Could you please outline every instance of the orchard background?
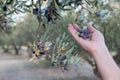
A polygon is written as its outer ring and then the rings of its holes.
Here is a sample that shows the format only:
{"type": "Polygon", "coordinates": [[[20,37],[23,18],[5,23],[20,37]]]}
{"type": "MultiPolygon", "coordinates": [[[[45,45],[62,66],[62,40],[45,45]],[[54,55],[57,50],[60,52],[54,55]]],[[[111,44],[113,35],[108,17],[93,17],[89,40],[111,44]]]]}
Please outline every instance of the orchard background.
{"type": "Polygon", "coordinates": [[[67,26],[68,23],[73,23],[71,24],[77,23],[81,29],[85,29],[87,25],[91,25],[93,26],[102,32],[104,36],[106,41],[106,45],[107,45],[111,54],[119,66],[120,62],[120,33],[119,35],[120,29],[120,1],[118,0],[0,0],[0,73],[0,80],[81,80],[98,80],[101,78],[98,72],[97,67],[91,55],[78,45],[76,41],[72,38],[70,34],[68,33],[67,26]],[[34,62],[29,62],[29,61],[33,61],[34,62]]]}

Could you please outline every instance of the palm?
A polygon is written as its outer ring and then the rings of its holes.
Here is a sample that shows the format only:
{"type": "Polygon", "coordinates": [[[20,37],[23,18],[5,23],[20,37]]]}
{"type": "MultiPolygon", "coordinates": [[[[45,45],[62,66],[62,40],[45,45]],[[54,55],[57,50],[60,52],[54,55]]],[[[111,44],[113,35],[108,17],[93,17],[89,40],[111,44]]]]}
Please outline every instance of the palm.
{"type": "Polygon", "coordinates": [[[88,28],[91,32],[92,36],[91,34],[91,39],[89,40],[85,40],[80,37],[79,38],[77,34],[76,33],[76,29],[79,27],[76,25],[71,26],[73,25],[71,25],[67,25],[69,26],[68,29],[71,34],[82,47],[86,50],[90,52],[92,52],[98,48],[99,49],[101,45],[104,45],[104,38],[102,34],[91,26],[88,27],[88,28]],[[74,27],[74,28],[73,29],[73,27],[74,27]]]}

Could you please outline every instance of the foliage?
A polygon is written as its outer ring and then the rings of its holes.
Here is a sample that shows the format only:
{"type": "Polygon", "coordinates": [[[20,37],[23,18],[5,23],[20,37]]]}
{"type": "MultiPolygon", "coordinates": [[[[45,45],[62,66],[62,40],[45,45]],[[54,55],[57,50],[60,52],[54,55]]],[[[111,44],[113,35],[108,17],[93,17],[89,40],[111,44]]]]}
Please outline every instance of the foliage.
{"type": "MultiPolygon", "coordinates": [[[[45,55],[46,59],[50,61],[56,65],[58,65],[64,68],[65,70],[65,65],[72,61],[70,58],[77,58],[75,57],[79,55],[77,54],[83,51],[78,45],[70,36],[67,31],[67,27],[66,26],[69,22],[74,23],[78,23],[81,29],[86,27],[88,25],[92,25],[95,27],[100,29],[104,33],[105,37],[105,39],[108,34],[106,32],[106,27],[98,27],[101,26],[106,26],[109,22],[110,24],[109,20],[111,15],[114,11],[114,9],[111,5],[118,1],[110,0],[23,0],[1,0],[0,3],[0,30],[7,30],[6,28],[11,26],[7,26],[7,23],[14,22],[11,16],[14,16],[14,14],[19,14],[20,12],[25,13],[30,13],[36,17],[36,20],[34,21],[30,19],[27,17],[28,19],[23,20],[23,22],[17,23],[17,26],[21,26],[20,27],[16,27],[20,31],[15,31],[13,30],[11,35],[15,35],[10,38],[12,42],[18,45],[30,45],[32,41],[33,42],[34,38],[35,40],[34,42],[33,51],[34,49],[33,59],[39,59],[40,56],[41,58],[41,54],[45,55]],[[61,60],[64,55],[65,60],[61,61],[61,60]],[[28,21],[26,23],[22,24],[24,21],[28,21]],[[51,46],[47,46],[48,44],[52,44],[51,46]],[[65,51],[62,51],[63,48],[65,48],[65,51]],[[36,34],[37,38],[35,39],[35,36],[36,34]],[[27,27],[22,27],[23,26],[29,26],[27,27]],[[73,50],[73,45],[75,45],[74,48],[73,50]],[[34,23],[30,23],[30,22],[36,22],[34,23]],[[31,24],[33,26],[35,27],[31,27],[31,24]],[[29,27],[31,29],[26,29],[29,27]],[[18,40],[19,38],[23,40],[18,40]],[[38,45],[41,46],[41,47],[38,47],[38,45]],[[8,20],[8,22],[5,21],[8,20]],[[69,38],[67,39],[64,38],[69,38]],[[37,40],[38,42],[35,41],[37,40]],[[69,42],[69,46],[68,44],[69,42]]],[[[10,40],[4,37],[4,39],[10,40]]],[[[30,16],[32,15],[27,15],[30,16]]]]}
{"type": "Polygon", "coordinates": [[[69,42],[64,42],[65,39],[67,39],[65,32],[63,35],[59,37],[54,41],[50,41],[49,38],[50,36],[46,38],[46,35],[40,37],[40,40],[39,37],[35,40],[33,47],[34,47],[33,58],[29,61],[33,60],[38,63],[39,58],[43,57],[43,55],[46,59],[47,60],[54,65],[62,68],[62,70],[68,70],[67,65],[72,63],[74,62],[74,59],[78,56],[71,57],[74,55],[76,55],[72,52],[73,50],[73,46],[72,48],[68,46],[69,44],[69,42]]]}
{"type": "Polygon", "coordinates": [[[113,15],[109,21],[109,24],[107,24],[106,29],[106,34],[105,32],[106,37],[106,41],[107,45],[108,46],[110,50],[118,52],[116,53],[118,54],[114,56],[114,60],[115,59],[117,63],[120,63],[120,42],[119,44],[120,40],[120,34],[119,36],[120,27],[120,20],[119,22],[120,16],[119,18],[120,13],[120,9],[117,9],[117,12],[113,15]]]}

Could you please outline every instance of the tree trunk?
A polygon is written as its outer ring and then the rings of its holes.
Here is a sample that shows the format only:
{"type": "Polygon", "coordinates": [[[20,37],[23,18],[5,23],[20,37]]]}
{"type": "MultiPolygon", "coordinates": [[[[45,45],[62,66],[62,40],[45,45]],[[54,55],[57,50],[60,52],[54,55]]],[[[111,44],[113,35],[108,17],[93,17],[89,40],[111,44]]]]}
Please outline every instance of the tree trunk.
{"type": "Polygon", "coordinates": [[[7,53],[9,52],[9,45],[4,46],[6,45],[2,46],[2,48],[6,54],[7,53]]]}
{"type": "Polygon", "coordinates": [[[19,51],[17,47],[14,47],[15,53],[17,56],[19,53],[19,51]]]}
{"type": "Polygon", "coordinates": [[[17,47],[17,45],[13,43],[12,44],[16,55],[19,55],[19,51],[21,48],[21,46],[17,47]]]}
{"type": "Polygon", "coordinates": [[[32,47],[28,46],[27,53],[28,51],[28,57],[31,58],[33,53],[32,54],[33,50],[32,52],[32,47]]]}

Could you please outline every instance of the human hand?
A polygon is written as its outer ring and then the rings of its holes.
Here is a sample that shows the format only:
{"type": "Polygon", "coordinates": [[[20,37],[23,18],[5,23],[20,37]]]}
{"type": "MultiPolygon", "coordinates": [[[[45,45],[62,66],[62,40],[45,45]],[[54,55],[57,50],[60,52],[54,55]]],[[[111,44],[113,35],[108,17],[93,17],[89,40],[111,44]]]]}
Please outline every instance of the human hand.
{"type": "Polygon", "coordinates": [[[92,54],[96,53],[96,52],[100,51],[100,52],[105,50],[106,48],[106,47],[103,35],[101,35],[103,34],[94,28],[95,27],[90,26],[86,27],[90,30],[91,34],[91,36],[89,40],[86,40],[80,37],[76,34],[78,32],[76,30],[79,28],[77,24],[71,25],[72,24],[68,24],[68,30],[77,42],[86,50],[92,54]]]}
{"type": "Polygon", "coordinates": [[[120,78],[120,70],[116,63],[115,62],[112,58],[112,56],[110,55],[108,50],[105,44],[104,38],[102,34],[103,33],[101,33],[97,30],[91,26],[86,27],[90,30],[91,34],[91,36],[89,40],[83,39],[83,38],[78,36],[76,33],[77,32],[76,30],[78,29],[78,25],[76,24],[74,25],[68,24],[68,30],[71,34],[82,47],[86,50],[90,52],[93,56],[95,60],[100,73],[103,79],[104,80],[119,80],[120,78]],[[108,66],[109,64],[109,68],[108,66]]]}

